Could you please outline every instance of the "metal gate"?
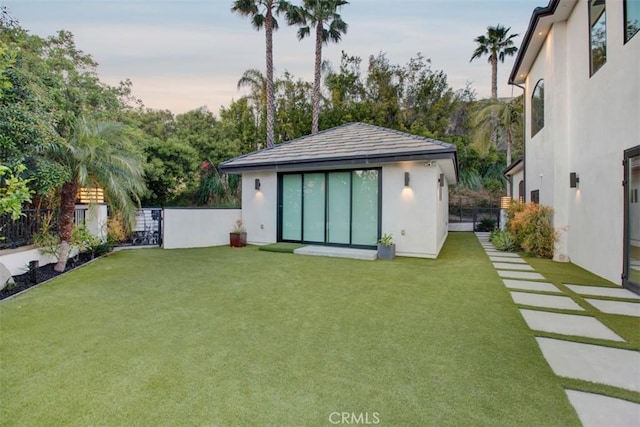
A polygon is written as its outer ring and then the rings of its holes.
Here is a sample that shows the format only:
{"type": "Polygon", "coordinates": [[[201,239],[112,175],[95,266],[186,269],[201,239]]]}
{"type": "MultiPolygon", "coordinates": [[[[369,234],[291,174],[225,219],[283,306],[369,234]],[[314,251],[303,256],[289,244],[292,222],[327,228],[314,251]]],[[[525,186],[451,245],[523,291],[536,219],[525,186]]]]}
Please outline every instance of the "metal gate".
{"type": "Polygon", "coordinates": [[[162,245],[162,216],[163,210],[160,208],[142,208],[137,211],[136,218],[136,224],[132,233],[132,244],[136,246],[146,245],[157,246],[162,245]]]}

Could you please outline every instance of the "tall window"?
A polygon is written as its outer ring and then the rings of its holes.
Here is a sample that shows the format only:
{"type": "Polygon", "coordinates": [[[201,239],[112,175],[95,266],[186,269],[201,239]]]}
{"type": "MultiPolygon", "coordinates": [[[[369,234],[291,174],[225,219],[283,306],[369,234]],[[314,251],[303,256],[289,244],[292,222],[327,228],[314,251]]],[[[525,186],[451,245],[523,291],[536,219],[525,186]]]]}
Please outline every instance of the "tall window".
{"type": "Polygon", "coordinates": [[[538,133],[544,126],[544,80],[540,79],[537,83],[535,87],[532,95],[531,104],[531,135],[532,137],[538,133]]]}
{"type": "Polygon", "coordinates": [[[624,4],[625,28],[625,43],[629,41],[640,29],[640,0],[625,0],[624,4]]]}
{"type": "Polygon", "coordinates": [[[589,0],[590,41],[591,69],[591,75],[595,74],[606,62],[606,7],[605,0],[589,0]]]}

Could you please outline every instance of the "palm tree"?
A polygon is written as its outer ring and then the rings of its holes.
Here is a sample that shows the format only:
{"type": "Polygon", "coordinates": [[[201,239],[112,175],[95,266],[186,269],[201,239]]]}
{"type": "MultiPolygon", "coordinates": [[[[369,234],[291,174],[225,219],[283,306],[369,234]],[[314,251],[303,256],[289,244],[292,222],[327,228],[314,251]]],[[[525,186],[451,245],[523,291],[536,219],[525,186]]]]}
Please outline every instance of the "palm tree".
{"type": "Polygon", "coordinates": [[[99,187],[103,189],[107,200],[114,210],[122,214],[125,223],[131,226],[135,223],[136,203],[145,190],[143,175],[143,160],[141,154],[134,149],[123,126],[119,123],[107,122],[94,122],[82,117],[74,123],[72,137],[58,145],[46,147],[44,155],[56,163],[64,167],[69,177],[60,189],[60,201],[59,232],[61,243],[58,261],[54,268],[58,272],[64,271],[69,253],[74,225],[75,202],[79,187],[99,187]]]}
{"type": "Polygon", "coordinates": [[[507,102],[496,100],[490,100],[481,108],[472,114],[471,121],[473,132],[473,144],[478,148],[480,152],[486,152],[490,144],[498,144],[502,138],[506,145],[506,164],[510,166],[512,159],[512,154],[515,137],[522,128],[523,118],[523,96],[519,96],[507,102]]]}
{"type": "Polygon", "coordinates": [[[287,10],[291,7],[288,2],[281,0],[234,0],[231,11],[250,18],[253,27],[257,30],[265,29],[266,51],[266,111],[266,142],[268,148],[274,146],[274,122],[275,100],[273,82],[273,31],[278,30],[278,23],[274,16],[287,10]]]}
{"type": "Polygon", "coordinates": [[[513,43],[513,39],[519,35],[517,34],[508,35],[511,28],[506,28],[499,24],[495,27],[489,26],[487,29],[487,34],[479,36],[473,40],[478,44],[469,62],[484,55],[488,55],[488,61],[491,65],[491,97],[497,100],[497,66],[498,60],[503,63],[506,56],[512,56],[517,52],[518,48],[513,43]]]}
{"type": "Polygon", "coordinates": [[[292,8],[288,14],[289,23],[300,25],[297,35],[300,41],[311,34],[311,28],[314,27],[316,40],[315,41],[315,61],[313,95],[312,134],[318,133],[319,128],[320,92],[320,87],[322,60],[322,45],[327,44],[331,41],[338,43],[341,39],[342,34],[347,34],[348,25],[337,11],[349,2],[342,0],[303,0],[302,6],[292,8]]]}

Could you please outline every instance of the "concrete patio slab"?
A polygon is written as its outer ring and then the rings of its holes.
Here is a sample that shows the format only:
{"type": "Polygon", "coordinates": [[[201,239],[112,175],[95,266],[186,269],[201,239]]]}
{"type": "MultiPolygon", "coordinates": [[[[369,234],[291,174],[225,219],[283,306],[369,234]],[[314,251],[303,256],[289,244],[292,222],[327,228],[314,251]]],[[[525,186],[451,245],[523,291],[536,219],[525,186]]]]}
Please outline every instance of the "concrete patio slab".
{"type": "Polygon", "coordinates": [[[576,315],[555,313],[533,310],[519,309],[530,329],[540,331],[568,335],[578,336],[622,342],[626,341],[595,318],[591,317],[576,315]]]}
{"type": "Polygon", "coordinates": [[[499,270],[510,270],[531,271],[536,271],[531,266],[525,263],[526,264],[506,263],[502,263],[494,262],[493,264],[494,268],[495,268],[499,270]]]}
{"type": "Polygon", "coordinates": [[[593,299],[591,298],[584,298],[587,302],[595,307],[599,310],[605,313],[614,314],[625,315],[629,316],[640,317],[640,303],[630,302],[614,301],[593,299]]]}
{"type": "Polygon", "coordinates": [[[294,250],[294,254],[301,255],[308,255],[356,259],[365,260],[373,260],[377,259],[377,251],[375,250],[356,249],[350,248],[319,246],[311,245],[309,246],[305,246],[294,250]]]}
{"type": "Polygon", "coordinates": [[[512,298],[516,304],[520,304],[538,307],[546,308],[563,309],[584,311],[585,310],[581,307],[570,298],[565,296],[534,294],[514,291],[510,291],[512,298]]]}
{"type": "Polygon", "coordinates": [[[556,375],[600,383],[635,391],[640,391],[640,352],[560,340],[540,337],[536,337],[537,341],[545,358],[556,375]]]}
{"type": "Polygon", "coordinates": [[[581,295],[597,296],[601,296],[632,299],[640,300],[640,296],[626,289],[622,288],[616,288],[596,286],[575,285],[571,284],[565,284],[568,288],[577,293],[581,295]]]}
{"type": "Polygon", "coordinates": [[[503,279],[505,286],[510,289],[526,290],[535,291],[551,292],[558,293],[562,293],[559,289],[552,284],[552,283],[521,280],[507,279],[503,279]]]}
{"type": "Polygon", "coordinates": [[[536,272],[513,271],[505,270],[496,270],[500,277],[505,278],[519,279],[530,280],[544,280],[545,278],[540,274],[536,272]]]}
{"type": "Polygon", "coordinates": [[[640,426],[640,404],[624,400],[601,395],[572,390],[565,390],[565,391],[570,402],[576,411],[580,420],[584,427],[621,426],[640,426]]]}
{"type": "Polygon", "coordinates": [[[495,256],[491,255],[493,256],[489,256],[490,260],[494,262],[505,262],[509,263],[526,264],[526,263],[527,262],[520,258],[510,257],[495,256]]]}

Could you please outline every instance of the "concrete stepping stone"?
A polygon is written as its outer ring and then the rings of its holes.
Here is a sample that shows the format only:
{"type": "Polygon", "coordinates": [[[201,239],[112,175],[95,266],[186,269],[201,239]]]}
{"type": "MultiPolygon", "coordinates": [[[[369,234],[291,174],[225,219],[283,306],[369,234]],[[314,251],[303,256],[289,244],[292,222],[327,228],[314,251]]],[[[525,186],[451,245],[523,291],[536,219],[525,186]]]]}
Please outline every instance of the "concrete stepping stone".
{"type": "Polygon", "coordinates": [[[503,279],[503,282],[507,288],[512,289],[522,290],[539,291],[559,293],[563,293],[559,289],[552,284],[552,283],[521,280],[507,279],[503,279]]]}
{"type": "Polygon", "coordinates": [[[561,309],[576,310],[583,311],[585,310],[581,307],[570,298],[565,296],[547,295],[527,293],[514,291],[510,291],[512,298],[516,304],[526,305],[545,308],[561,309]]]}
{"type": "Polygon", "coordinates": [[[585,298],[586,301],[602,312],[612,314],[626,315],[629,316],[640,317],[640,303],[630,302],[603,300],[593,299],[589,298],[585,298]]]}
{"type": "Polygon", "coordinates": [[[568,288],[577,293],[581,295],[600,296],[622,298],[633,299],[640,300],[640,296],[626,289],[622,288],[615,288],[596,286],[575,285],[569,284],[565,284],[568,288]]]}
{"type": "Polygon", "coordinates": [[[536,271],[530,265],[526,264],[504,263],[493,262],[494,269],[495,268],[499,270],[510,270],[531,271],[536,271]]]}
{"type": "Polygon", "coordinates": [[[500,277],[505,278],[519,279],[530,280],[545,280],[543,276],[536,272],[515,271],[505,270],[496,270],[500,277]]]}
{"type": "Polygon", "coordinates": [[[640,426],[640,404],[624,400],[601,395],[573,390],[565,390],[565,391],[570,402],[576,411],[580,420],[584,427],[621,426],[640,426]]]}
{"type": "Polygon", "coordinates": [[[506,252],[495,250],[493,251],[485,251],[492,256],[498,256],[508,258],[514,258],[521,259],[519,255],[515,253],[506,252]]]}
{"type": "Polygon", "coordinates": [[[509,257],[495,256],[489,256],[490,260],[494,262],[505,262],[509,263],[526,264],[526,263],[527,262],[520,258],[509,257]]]}
{"type": "Polygon", "coordinates": [[[556,375],[571,378],[605,384],[638,392],[640,388],[640,352],[595,345],[538,337],[536,339],[545,358],[556,375]]]}
{"type": "Polygon", "coordinates": [[[528,325],[530,329],[538,331],[600,339],[622,342],[626,341],[595,318],[591,317],[577,315],[554,313],[534,310],[520,309],[521,314],[528,325]]]}

